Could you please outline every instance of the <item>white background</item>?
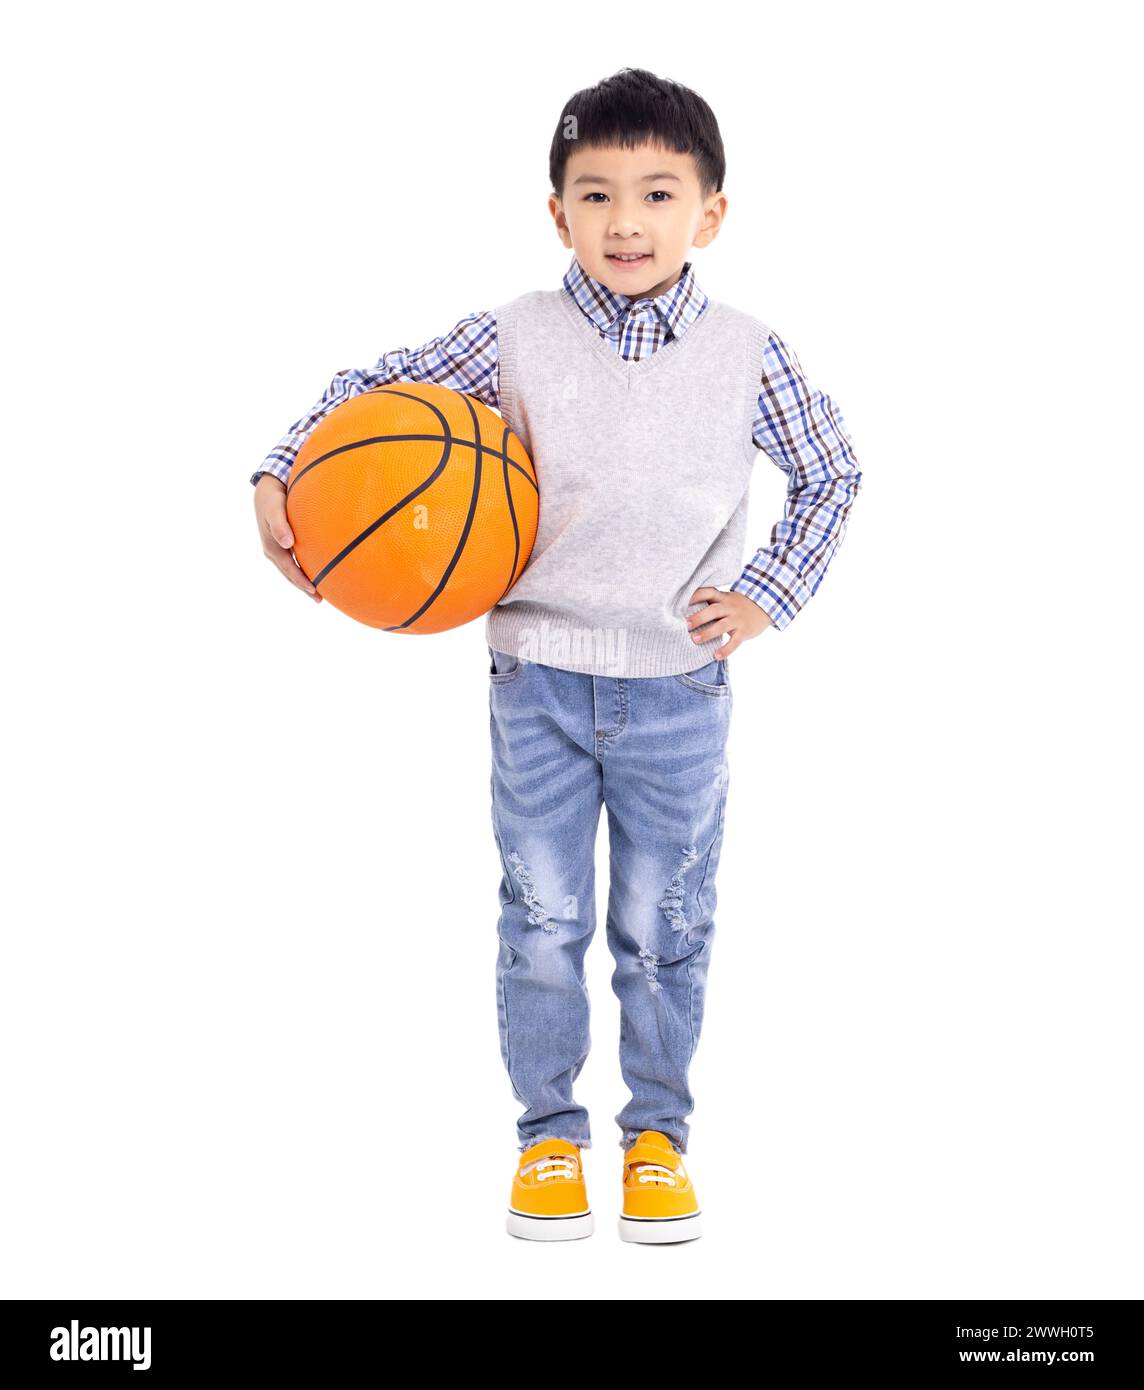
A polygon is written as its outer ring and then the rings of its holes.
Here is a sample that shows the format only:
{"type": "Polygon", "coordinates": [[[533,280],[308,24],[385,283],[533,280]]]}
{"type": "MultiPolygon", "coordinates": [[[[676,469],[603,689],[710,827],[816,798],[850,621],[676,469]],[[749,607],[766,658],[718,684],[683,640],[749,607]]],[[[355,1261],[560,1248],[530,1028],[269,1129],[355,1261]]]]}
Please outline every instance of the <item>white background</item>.
{"type": "MultiPolygon", "coordinates": [[[[346,5],[59,6],[15,19],[3,98],[9,153],[5,310],[6,866],[1,1008],[3,1296],[631,1298],[633,1291],[703,1298],[1141,1298],[1139,679],[1140,358],[1135,73],[1126,6],[668,5],[629,18],[540,6],[394,8],[346,5]],[[494,985],[500,867],[491,830],[484,621],[428,640],[378,633],[293,590],[260,553],[248,475],[339,369],[417,344],[513,294],[557,285],[569,261],[546,212],[548,146],[565,98],[629,63],[687,83],[712,102],[726,142],[728,215],[717,242],[694,257],[702,288],[771,323],[843,409],[865,477],[848,533],[819,592],[786,632],[768,631],[736,653],[730,789],[706,1020],[695,1062],[690,1167],[707,1220],[704,1239],[654,1255],[620,1243],[618,1012],[602,921],[588,956],[594,1048],[577,1091],[593,1117],[586,1163],[596,1236],[556,1247],[512,1240],[504,1230],[519,1114],[499,1057],[494,985]]],[[[761,455],[752,494],[752,550],[781,515],[784,476],[761,455]]],[[[606,894],[606,818],[601,818],[598,893],[606,894]]]]}

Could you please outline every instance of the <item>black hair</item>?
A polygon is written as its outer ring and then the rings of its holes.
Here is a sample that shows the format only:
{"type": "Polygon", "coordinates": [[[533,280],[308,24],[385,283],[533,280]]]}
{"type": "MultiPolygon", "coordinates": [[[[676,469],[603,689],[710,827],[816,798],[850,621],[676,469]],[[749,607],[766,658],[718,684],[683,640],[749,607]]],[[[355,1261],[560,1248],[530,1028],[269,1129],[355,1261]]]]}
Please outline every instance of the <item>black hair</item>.
{"type": "Polygon", "coordinates": [[[725,155],[718,124],[709,103],[689,88],[640,68],[626,67],[590,88],[579,90],[564,105],[550,149],[549,170],[553,193],[562,198],[566,164],[574,146],[593,147],[616,145],[630,149],[651,143],[693,155],[703,198],[722,190],[725,173],[725,155]]]}

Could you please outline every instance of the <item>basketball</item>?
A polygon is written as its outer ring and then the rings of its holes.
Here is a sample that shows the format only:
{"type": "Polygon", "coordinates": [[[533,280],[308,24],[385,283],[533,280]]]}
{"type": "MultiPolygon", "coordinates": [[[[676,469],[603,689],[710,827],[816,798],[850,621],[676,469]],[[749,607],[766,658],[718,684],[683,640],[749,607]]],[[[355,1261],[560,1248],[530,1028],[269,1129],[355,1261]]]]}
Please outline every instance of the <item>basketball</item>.
{"type": "Polygon", "coordinates": [[[452,629],[486,614],[515,584],[532,553],[539,513],[539,490],[534,467],[519,439],[493,409],[459,391],[433,384],[398,382],[358,394],[335,408],[313,428],[298,453],[287,480],[286,505],[297,561],[318,592],[337,609],[364,624],[387,631],[424,634],[452,629]]]}

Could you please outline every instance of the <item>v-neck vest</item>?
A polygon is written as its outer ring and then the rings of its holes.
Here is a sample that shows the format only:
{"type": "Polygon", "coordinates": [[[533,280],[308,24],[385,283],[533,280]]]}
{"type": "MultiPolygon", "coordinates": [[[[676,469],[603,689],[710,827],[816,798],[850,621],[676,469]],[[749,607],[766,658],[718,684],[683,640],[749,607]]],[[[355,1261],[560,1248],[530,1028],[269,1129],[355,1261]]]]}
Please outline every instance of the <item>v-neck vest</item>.
{"type": "Polygon", "coordinates": [[[769,329],[761,320],[714,299],[695,323],[645,357],[627,362],[600,334],[565,289],[530,291],[496,308],[499,412],[524,445],[536,469],[539,488],[539,525],[531,556],[517,582],[486,616],[486,641],[493,649],[563,669],[616,677],[652,677],[685,673],[710,662],[724,638],[695,644],[684,619],[706,605],[687,601],[697,587],[728,586],[741,576],[753,465],[759,451],[752,441],[769,329]]]}

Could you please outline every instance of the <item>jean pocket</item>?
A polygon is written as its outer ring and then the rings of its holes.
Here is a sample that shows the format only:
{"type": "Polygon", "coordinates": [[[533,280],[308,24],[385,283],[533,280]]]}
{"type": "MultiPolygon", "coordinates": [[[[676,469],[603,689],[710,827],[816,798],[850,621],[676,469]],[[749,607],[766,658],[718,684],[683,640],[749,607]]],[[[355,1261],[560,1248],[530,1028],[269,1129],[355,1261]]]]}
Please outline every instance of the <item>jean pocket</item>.
{"type": "Polygon", "coordinates": [[[674,679],[689,688],[714,697],[728,697],[730,692],[728,658],[714,660],[691,672],[676,674],[674,679]]]}
{"type": "Polygon", "coordinates": [[[490,665],[489,678],[492,683],[503,684],[518,676],[522,668],[522,664],[517,656],[495,650],[489,647],[490,665]]]}

